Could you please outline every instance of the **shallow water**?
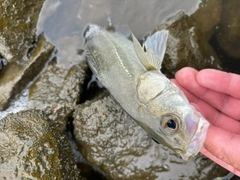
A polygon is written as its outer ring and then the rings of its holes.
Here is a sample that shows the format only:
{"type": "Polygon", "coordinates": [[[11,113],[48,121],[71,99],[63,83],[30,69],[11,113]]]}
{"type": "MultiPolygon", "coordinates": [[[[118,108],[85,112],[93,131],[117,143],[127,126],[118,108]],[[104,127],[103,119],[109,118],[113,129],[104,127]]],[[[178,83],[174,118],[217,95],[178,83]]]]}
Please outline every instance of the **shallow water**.
{"type": "Polygon", "coordinates": [[[106,27],[113,26],[121,33],[127,36],[132,32],[134,33],[137,38],[141,38],[145,35],[153,30],[157,26],[181,10],[185,11],[189,15],[193,13],[198,7],[200,0],[183,0],[179,1],[171,0],[167,1],[163,0],[152,0],[148,1],[128,0],[121,1],[115,0],[71,0],[67,1],[61,0],[47,0],[45,3],[41,12],[37,28],[37,33],[39,34],[43,32],[49,41],[55,45],[59,51],[58,54],[58,62],[64,66],[70,65],[65,61],[66,57],[65,54],[72,54],[76,63],[84,58],[84,56],[74,56],[78,50],[82,47],[84,43],[83,34],[88,24],[96,24],[106,28],[106,27]],[[69,52],[64,54],[65,51],[69,52]]]}
{"type": "Polygon", "coordinates": [[[27,108],[28,93],[28,89],[25,90],[17,97],[16,98],[10,105],[6,110],[2,111],[0,111],[0,119],[4,118],[6,116],[10,113],[14,113],[18,112],[22,110],[26,110],[27,108]]]}

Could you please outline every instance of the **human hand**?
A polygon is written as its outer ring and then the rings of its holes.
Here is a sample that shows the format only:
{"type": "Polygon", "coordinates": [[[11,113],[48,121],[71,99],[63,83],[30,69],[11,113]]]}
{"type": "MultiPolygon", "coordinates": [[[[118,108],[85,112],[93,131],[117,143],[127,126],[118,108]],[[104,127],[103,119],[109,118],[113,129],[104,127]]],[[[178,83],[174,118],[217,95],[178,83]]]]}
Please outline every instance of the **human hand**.
{"type": "Polygon", "coordinates": [[[211,69],[200,70],[199,72],[194,69],[186,67],[180,70],[171,81],[175,83],[185,94],[192,105],[208,120],[210,124],[204,144],[204,146],[201,150],[202,153],[220,165],[239,176],[240,176],[240,75],[220,71],[211,69]]]}

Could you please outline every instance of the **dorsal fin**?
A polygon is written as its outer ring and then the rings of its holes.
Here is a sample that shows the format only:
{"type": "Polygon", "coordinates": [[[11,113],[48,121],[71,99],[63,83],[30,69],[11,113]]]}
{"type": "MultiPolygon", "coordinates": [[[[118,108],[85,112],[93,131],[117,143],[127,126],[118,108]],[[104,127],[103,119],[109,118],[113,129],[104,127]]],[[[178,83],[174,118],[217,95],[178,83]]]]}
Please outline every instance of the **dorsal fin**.
{"type": "Polygon", "coordinates": [[[137,56],[143,65],[146,69],[149,69],[148,58],[146,53],[143,49],[141,45],[135,36],[132,34],[132,37],[134,49],[136,53],[137,56]]]}
{"type": "Polygon", "coordinates": [[[168,31],[164,30],[157,32],[153,35],[147,38],[147,39],[144,44],[144,47],[146,47],[147,51],[146,53],[143,48],[138,41],[134,35],[132,35],[133,43],[135,51],[139,59],[144,66],[147,70],[160,70],[161,68],[162,61],[165,53],[167,40],[168,35],[168,31]]]}
{"type": "Polygon", "coordinates": [[[168,36],[168,31],[166,30],[162,30],[160,31],[159,31],[155,33],[151,36],[148,37],[144,43],[145,48],[148,49],[148,48],[152,49],[154,53],[158,55],[158,56],[161,60],[162,61],[164,57],[166,49],[167,40],[168,36]]]}

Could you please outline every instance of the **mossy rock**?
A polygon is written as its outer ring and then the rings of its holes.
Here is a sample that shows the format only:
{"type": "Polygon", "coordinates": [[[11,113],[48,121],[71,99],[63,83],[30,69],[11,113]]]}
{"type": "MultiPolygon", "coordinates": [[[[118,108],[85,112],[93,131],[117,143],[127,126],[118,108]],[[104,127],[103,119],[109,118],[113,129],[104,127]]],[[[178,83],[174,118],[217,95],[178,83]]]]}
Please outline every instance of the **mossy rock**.
{"type": "Polygon", "coordinates": [[[81,179],[80,172],[77,168],[75,159],[71,151],[70,145],[65,136],[61,135],[52,125],[47,119],[47,117],[40,111],[32,110],[28,110],[9,115],[0,121],[0,179],[12,180],[23,179],[48,180],[50,179],[77,180],[81,179]]]}

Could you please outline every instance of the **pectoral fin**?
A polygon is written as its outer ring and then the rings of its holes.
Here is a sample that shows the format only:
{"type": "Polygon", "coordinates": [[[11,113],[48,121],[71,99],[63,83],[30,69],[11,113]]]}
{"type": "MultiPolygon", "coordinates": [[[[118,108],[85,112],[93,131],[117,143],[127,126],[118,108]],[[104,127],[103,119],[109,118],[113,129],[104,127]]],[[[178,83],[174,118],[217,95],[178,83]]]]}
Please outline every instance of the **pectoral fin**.
{"type": "Polygon", "coordinates": [[[139,59],[143,65],[147,70],[160,70],[164,55],[166,50],[166,46],[168,34],[168,31],[164,30],[157,32],[153,35],[147,38],[147,39],[144,44],[144,46],[147,50],[147,52],[145,52],[143,48],[138,41],[134,35],[132,35],[133,43],[135,51],[139,59]]]}
{"type": "Polygon", "coordinates": [[[152,139],[155,143],[160,144],[158,141],[153,138],[152,139]]]}

